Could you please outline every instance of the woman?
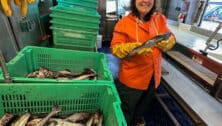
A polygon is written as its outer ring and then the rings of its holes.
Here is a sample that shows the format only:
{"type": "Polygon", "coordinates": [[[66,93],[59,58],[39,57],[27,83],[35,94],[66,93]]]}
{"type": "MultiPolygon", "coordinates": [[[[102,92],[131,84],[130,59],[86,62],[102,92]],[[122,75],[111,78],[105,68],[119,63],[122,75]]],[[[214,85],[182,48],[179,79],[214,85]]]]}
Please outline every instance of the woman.
{"type": "Polygon", "coordinates": [[[170,31],[167,26],[167,22],[165,16],[158,12],[157,4],[157,0],[131,0],[131,4],[130,6],[131,10],[130,14],[122,18],[115,26],[112,40],[111,47],[112,53],[116,56],[121,59],[120,69],[119,74],[119,81],[116,86],[120,96],[122,103],[122,109],[125,116],[126,121],[129,126],[135,123],[138,125],[145,125],[143,118],[143,114],[149,107],[150,102],[154,96],[155,89],[159,86],[161,77],[161,52],[167,51],[173,47],[175,43],[175,38],[172,34],[167,41],[162,41],[153,48],[145,48],[141,50],[135,55],[131,56],[130,61],[123,59],[127,54],[135,48],[139,46],[144,42],[156,36],[170,31]]]}

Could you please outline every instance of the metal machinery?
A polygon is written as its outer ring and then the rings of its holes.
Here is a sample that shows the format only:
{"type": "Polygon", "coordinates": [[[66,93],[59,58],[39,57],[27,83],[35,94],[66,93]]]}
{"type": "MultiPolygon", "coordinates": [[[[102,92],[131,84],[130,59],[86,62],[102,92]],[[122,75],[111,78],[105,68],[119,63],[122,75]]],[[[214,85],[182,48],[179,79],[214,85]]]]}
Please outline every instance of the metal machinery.
{"type": "MultiPolygon", "coordinates": [[[[194,121],[196,125],[220,125],[220,120],[217,119],[222,117],[222,110],[221,106],[222,100],[222,61],[210,55],[212,52],[212,50],[216,50],[219,47],[222,37],[217,33],[221,27],[221,23],[220,21],[217,27],[211,34],[209,38],[206,41],[204,50],[196,50],[200,47],[201,43],[192,44],[196,42],[187,43],[190,39],[183,42],[183,40],[178,38],[178,42],[172,51],[166,52],[165,59],[163,65],[171,75],[167,77],[168,76],[163,76],[163,80],[164,85],[168,91],[178,102],[182,107],[194,121]],[[210,42],[215,38],[216,34],[220,38],[214,42],[210,42]],[[207,52],[207,50],[211,50],[211,52],[207,52]],[[206,116],[203,116],[204,114],[205,112],[206,116]],[[173,64],[172,66],[169,64],[173,64]]],[[[175,34],[181,37],[183,37],[176,33],[175,34]]],[[[218,54],[217,58],[221,57],[218,54]]]]}
{"type": "Polygon", "coordinates": [[[167,52],[164,59],[163,66],[170,75],[163,76],[163,85],[182,107],[195,123],[197,125],[209,125],[212,120],[215,123],[211,125],[218,125],[218,117],[222,116],[221,110],[222,96],[222,81],[221,77],[222,73],[222,63],[217,61],[213,59],[209,56],[204,55],[201,53],[178,42],[172,51],[167,52]],[[205,118],[202,113],[206,114],[208,118],[205,118]]]}
{"type": "Polygon", "coordinates": [[[9,61],[19,50],[28,45],[39,45],[44,44],[43,42],[49,38],[50,31],[49,28],[49,15],[50,11],[49,8],[54,5],[56,4],[56,0],[36,0],[35,3],[31,4],[28,5],[28,12],[26,16],[27,17],[22,17],[20,13],[20,9],[19,7],[15,5],[13,1],[11,1],[12,15],[11,17],[7,17],[2,11],[2,9],[0,6],[0,21],[1,19],[0,26],[0,49],[2,50],[3,54],[5,57],[6,61],[9,61]]]}
{"type": "Polygon", "coordinates": [[[100,32],[100,33],[103,37],[102,39],[104,43],[109,43],[111,41],[112,37],[113,30],[115,25],[119,18],[118,15],[118,1],[120,0],[99,0],[98,11],[101,17],[100,32]],[[111,7],[110,6],[114,8],[110,9],[107,7],[111,7]]]}

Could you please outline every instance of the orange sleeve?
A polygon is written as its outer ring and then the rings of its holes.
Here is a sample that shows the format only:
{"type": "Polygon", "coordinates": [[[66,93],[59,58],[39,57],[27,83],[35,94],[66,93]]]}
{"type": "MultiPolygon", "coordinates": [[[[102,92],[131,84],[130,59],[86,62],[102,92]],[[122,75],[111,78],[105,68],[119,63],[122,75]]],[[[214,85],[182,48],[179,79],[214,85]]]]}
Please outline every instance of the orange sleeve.
{"type": "Polygon", "coordinates": [[[124,32],[125,23],[123,19],[122,19],[118,21],[114,28],[113,37],[112,36],[111,47],[110,45],[111,48],[116,44],[127,42],[127,34],[125,33],[124,32]]]}
{"type": "Polygon", "coordinates": [[[158,13],[156,14],[155,15],[155,19],[154,19],[156,24],[158,24],[157,27],[158,25],[158,29],[159,33],[162,33],[171,32],[171,33],[175,40],[176,42],[176,38],[174,34],[172,33],[167,24],[167,18],[162,14],[158,13]]]}

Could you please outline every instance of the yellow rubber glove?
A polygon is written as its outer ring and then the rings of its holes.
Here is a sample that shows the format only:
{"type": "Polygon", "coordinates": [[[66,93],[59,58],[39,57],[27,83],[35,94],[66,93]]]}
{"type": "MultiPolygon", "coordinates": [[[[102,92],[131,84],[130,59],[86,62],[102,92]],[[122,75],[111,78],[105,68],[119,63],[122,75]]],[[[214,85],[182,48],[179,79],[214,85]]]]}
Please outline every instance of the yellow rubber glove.
{"type": "Polygon", "coordinates": [[[165,41],[161,41],[161,42],[157,44],[157,47],[163,51],[164,52],[165,52],[171,49],[175,44],[175,40],[173,36],[169,36],[171,37],[169,39],[165,41]]]}
{"type": "Polygon", "coordinates": [[[142,45],[142,43],[138,42],[134,42],[132,43],[123,43],[114,45],[112,49],[112,53],[116,56],[120,58],[123,58],[130,52],[135,48],[142,45]]]}
{"type": "Polygon", "coordinates": [[[136,53],[139,55],[145,55],[149,53],[152,53],[153,52],[151,48],[144,48],[140,50],[136,53]]]}

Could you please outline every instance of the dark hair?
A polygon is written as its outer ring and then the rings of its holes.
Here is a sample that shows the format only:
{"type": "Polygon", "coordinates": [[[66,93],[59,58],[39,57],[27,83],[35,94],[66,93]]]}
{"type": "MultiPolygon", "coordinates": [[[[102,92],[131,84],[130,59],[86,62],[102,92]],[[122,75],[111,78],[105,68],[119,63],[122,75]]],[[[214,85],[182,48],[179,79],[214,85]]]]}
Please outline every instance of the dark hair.
{"type": "MultiPolygon", "coordinates": [[[[146,14],[143,20],[146,21],[150,20],[150,18],[154,12],[159,11],[160,11],[160,8],[157,8],[160,6],[156,5],[160,3],[159,2],[158,0],[154,0],[154,4],[150,11],[146,14]]],[[[139,17],[139,13],[136,7],[135,2],[137,0],[131,0],[130,4],[130,8],[133,15],[136,15],[134,16],[139,17]]]]}

